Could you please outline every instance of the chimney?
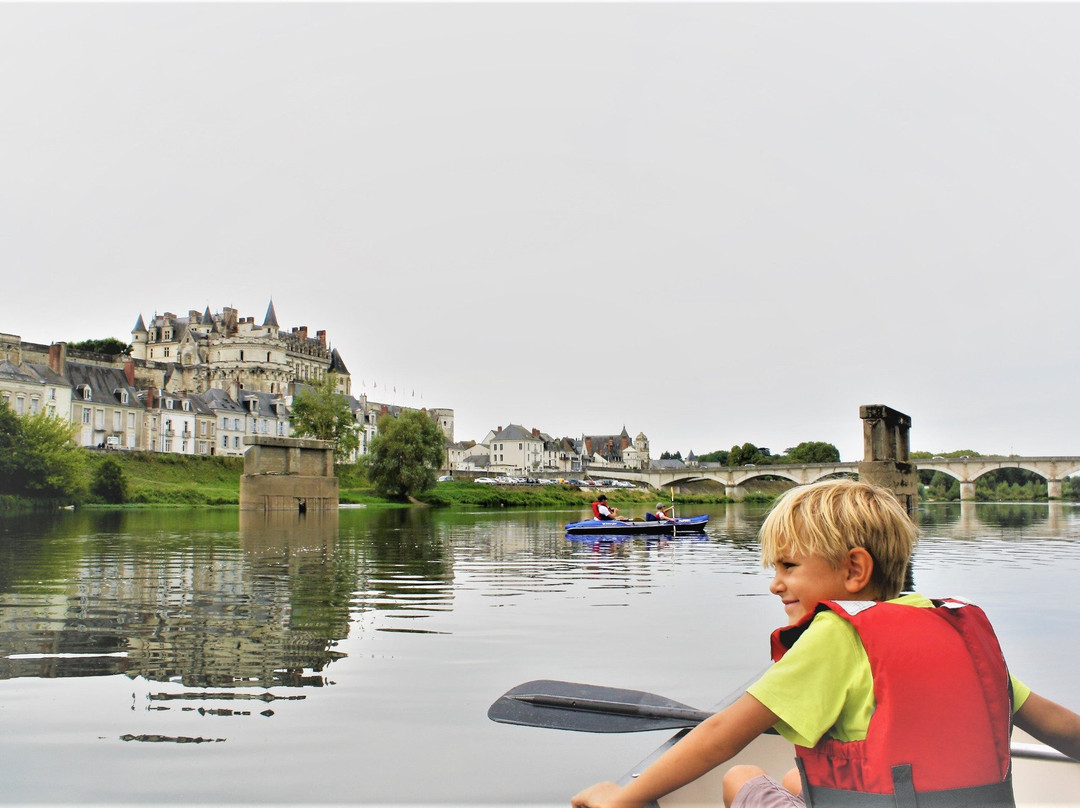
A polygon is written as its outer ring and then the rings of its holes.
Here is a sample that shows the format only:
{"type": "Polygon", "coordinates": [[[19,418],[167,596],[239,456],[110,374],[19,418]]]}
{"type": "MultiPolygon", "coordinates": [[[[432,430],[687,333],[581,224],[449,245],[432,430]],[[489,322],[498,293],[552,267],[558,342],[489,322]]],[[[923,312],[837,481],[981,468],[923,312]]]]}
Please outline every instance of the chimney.
{"type": "Polygon", "coordinates": [[[540,432],[538,428],[533,428],[531,431],[532,436],[535,438],[539,438],[540,432]]]}
{"type": "Polygon", "coordinates": [[[308,339],[308,328],[306,325],[298,327],[297,332],[301,339],[308,339]]]}
{"type": "Polygon", "coordinates": [[[319,330],[316,334],[317,338],[324,348],[327,344],[326,331],[324,330],[319,330]]]}
{"type": "Polygon", "coordinates": [[[49,347],[49,358],[48,362],[49,368],[60,375],[64,375],[66,364],[66,342],[52,343],[49,347]]]}
{"type": "Polygon", "coordinates": [[[134,366],[134,360],[129,358],[124,362],[124,374],[129,386],[135,387],[134,366]]]}

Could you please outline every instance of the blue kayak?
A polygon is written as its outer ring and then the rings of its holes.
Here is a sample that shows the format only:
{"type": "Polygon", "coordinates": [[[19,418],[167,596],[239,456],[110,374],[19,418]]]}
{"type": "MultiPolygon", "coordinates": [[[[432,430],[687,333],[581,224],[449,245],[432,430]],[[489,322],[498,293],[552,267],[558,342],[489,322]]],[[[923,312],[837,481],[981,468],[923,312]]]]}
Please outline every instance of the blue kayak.
{"type": "Polygon", "coordinates": [[[673,521],[661,521],[657,520],[643,521],[606,520],[593,519],[565,524],[567,534],[580,535],[591,535],[617,534],[624,535],[704,532],[709,518],[707,514],[697,516],[677,518],[673,521]]]}

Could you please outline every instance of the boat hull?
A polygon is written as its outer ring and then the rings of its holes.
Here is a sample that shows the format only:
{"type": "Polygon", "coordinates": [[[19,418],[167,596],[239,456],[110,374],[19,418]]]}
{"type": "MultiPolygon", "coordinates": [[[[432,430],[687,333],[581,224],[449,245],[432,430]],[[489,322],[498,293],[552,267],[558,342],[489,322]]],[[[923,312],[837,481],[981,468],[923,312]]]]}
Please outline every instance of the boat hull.
{"type": "Polygon", "coordinates": [[[679,518],[674,521],[642,521],[600,520],[594,519],[570,523],[565,526],[566,532],[571,535],[618,535],[690,533],[697,533],[705,531],[708,521],[708,514],[691,517],[679,518]]]}
{"type": "MultiPolygon", "coordinates": [[[[660,800],[658,808],[715,808],[723,805],[721,778],[730,765],[751,764],[759,766],[778,779],[794,766],[794,754],[792,745],[776,735],[762,735],[729,762],[660,800]]],[[[1017,808],[1050,808],[1054,806],[1080,806],[1080,764],[1068,761],[1037,759],[1013,756],[1013,781],[1017,808]]],[[[642,771],[689,730],[676,734],[635,767],[621,781],[627,782],[642,771]]],[[[1018,729],[1013,732],[1013,743],[1034,744],[1034,740],[1018,729]]],[[[1046,748],[1036,744],[1035,748],[1046,748]]]]}

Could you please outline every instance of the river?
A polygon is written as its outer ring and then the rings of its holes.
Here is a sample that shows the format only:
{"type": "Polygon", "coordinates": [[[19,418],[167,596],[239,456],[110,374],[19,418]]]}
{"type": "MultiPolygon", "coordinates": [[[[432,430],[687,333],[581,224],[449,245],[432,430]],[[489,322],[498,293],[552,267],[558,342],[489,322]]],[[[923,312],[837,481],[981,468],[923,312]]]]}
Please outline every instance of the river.
{"type": "MultiPolygon", "coordinates": [[[[692,509],[711,514],[707,535],[666,540],[570,541],[560,528],[580,513],[344,509],[330,514],[269,515],[220,510],[79,511],[0,520],[0,800],[5,804],[565,805],[579,787],[621,775],[667,736],[665,732],[599,736],[496,724],[485,717],[489,704],[515,684],[542,677],[650,690],[705,708],[767,663],[768,632],[784,620],[757,559],[755,537],[764,509],[750,504],[692,509]]],[[[1080,658],[1080,606],[1072,596],[1080,576],[1080,508],[1058,504],[925,505],[917,516],[923,536],[912,567],[917,588],[930,595],[961,595],[981,604],[993,619],[1014,672],[1037,691],[1078,709],[1074,675],[1080,658]]]]}

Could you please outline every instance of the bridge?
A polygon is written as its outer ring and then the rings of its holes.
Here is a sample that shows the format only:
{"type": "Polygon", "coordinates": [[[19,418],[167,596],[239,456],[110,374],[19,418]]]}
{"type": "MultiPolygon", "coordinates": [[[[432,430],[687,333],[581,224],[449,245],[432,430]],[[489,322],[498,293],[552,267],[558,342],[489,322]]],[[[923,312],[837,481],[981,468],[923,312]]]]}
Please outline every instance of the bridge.
{"type": "MultiPolygon", "coordinates": [[[[825,478],[842,475],[858,475],[858,462],[758,465],[728,467],[706,463],[677,469],[633,469],[610,467],[592,467],[591,476],[646,484],[655,489],[677,488],[682,484],[707,480],[723,483],[727,497],[738,500],[746,496],[745,483],[756,478],[773,477],[789,480],[797,484],[808,484],[825,478]]],[[[961,500],[975,500],[975,481],[986,474],[1000,469],[1013,468],[1023,469],[1047,479],[1048,499],[1060,499],[1062,494],[1062,480],[1080,472],[1080,457],[980,457],[917,459],[911,461],[919,471],[939,471],[960,481],[961,500]]]]}

